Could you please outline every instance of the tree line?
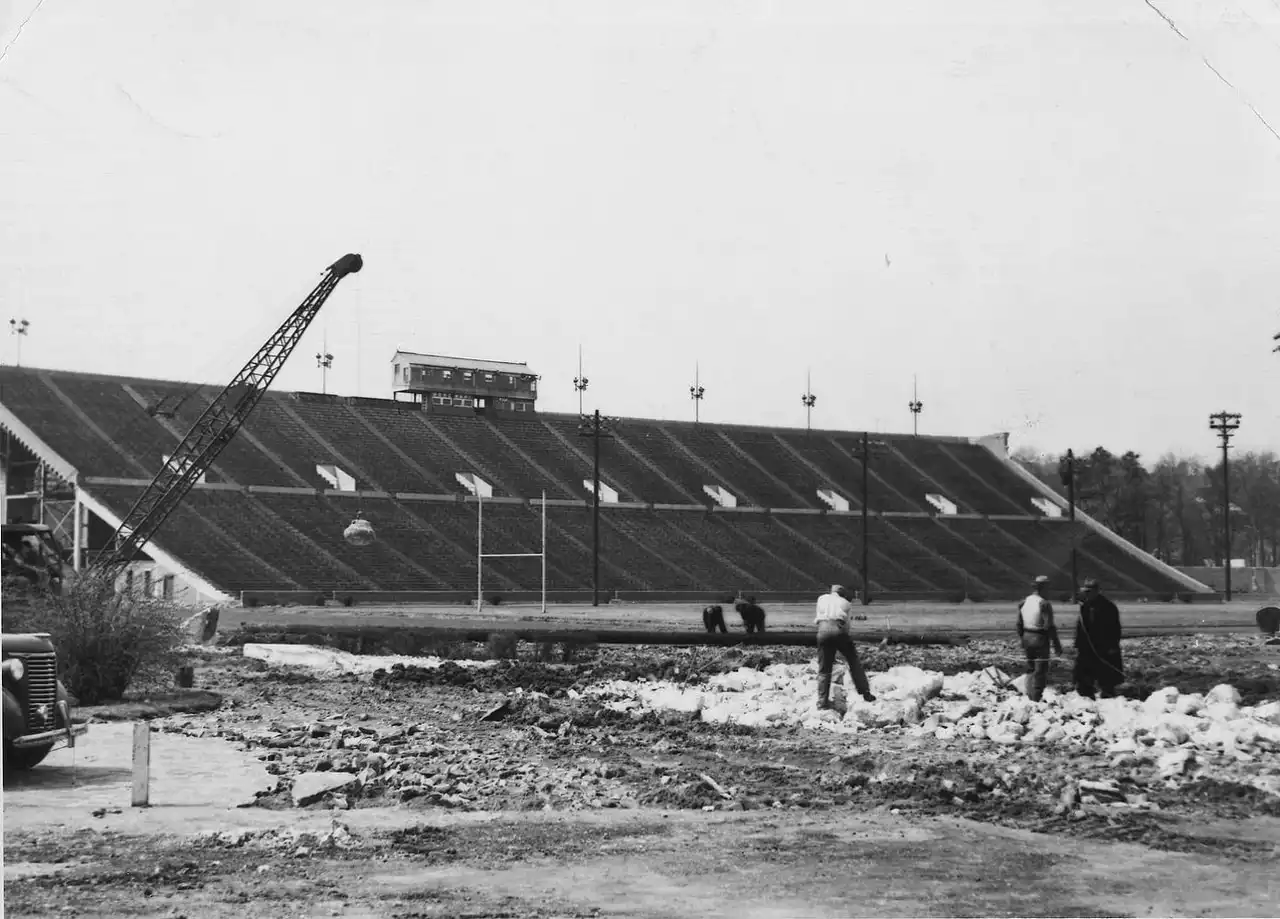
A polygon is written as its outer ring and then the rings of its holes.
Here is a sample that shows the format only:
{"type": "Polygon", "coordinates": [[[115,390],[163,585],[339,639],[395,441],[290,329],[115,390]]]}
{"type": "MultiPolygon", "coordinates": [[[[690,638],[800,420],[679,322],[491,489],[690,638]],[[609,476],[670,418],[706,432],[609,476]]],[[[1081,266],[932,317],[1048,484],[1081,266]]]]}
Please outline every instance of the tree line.
{"type": "MultiPolygon", "coordinates": [[[[1174,566],[1221,566],[1224,556],[1223,469],[1221,460],[1211,466],[1198,457],[1180,457],[1168,452],[1151,466],[1144,464],[1139,454],[1131,451],[1117,455],[1100,446],[1088,453],[1074,454],[1075,506],[1128,541],[1174,566]]],[[[1231,544],[1229,556],[1252,566],[1280,566],[1280,460],[1273,451],[1236,453],[1229,458],[1231,544]]],[[[1013,458],[1065,498],[1068,466],[1066,454],[1054,456],[1023,447],[1013,452],[1013,458]]]]}

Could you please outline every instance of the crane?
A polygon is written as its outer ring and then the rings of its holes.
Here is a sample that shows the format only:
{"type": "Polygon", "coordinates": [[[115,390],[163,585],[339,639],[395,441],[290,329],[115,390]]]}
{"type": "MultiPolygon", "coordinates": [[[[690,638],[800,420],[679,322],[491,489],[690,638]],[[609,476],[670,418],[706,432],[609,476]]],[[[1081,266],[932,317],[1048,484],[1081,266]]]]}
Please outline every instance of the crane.
{"type": "Polygon", "coordinates": [[[363,268],[360,254],[347,254],[329,266],[320,282],[247,363],[200,416],[122,521],[107,546],[85,574],[112,584],[117,576],[138,554],[237,433],[265,393],[319,311],[342,278],[363,268]]]}

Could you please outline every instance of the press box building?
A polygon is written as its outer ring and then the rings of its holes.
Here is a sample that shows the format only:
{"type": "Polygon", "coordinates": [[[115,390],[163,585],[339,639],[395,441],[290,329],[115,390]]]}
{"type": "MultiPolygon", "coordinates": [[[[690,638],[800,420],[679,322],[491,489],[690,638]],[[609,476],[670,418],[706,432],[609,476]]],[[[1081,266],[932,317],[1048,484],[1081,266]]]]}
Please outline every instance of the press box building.
{"type": "Polygon", "coordinates": [[[463,409],[479,413],[499,412],[534,413],[539,375],[532,372],[527,363],[503,362],[418,353],[397,350],[393,358],[393,400],[420,402],[427,411],[463,409]]]}

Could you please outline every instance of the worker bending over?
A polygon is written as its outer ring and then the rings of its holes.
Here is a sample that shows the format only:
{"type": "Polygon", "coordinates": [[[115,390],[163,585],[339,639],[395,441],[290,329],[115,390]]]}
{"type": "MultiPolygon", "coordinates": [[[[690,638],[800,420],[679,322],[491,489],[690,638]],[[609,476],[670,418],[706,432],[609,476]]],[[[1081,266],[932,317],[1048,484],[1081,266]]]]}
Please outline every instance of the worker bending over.
{"type": "Polygon", "coordinates": [[[832,707],[829,697],[833,666],[837,652],[843,654],[857,690],[866,702],[875,702],[875,696],[871,693],[868,681],[848,632],[848,625],[851,606],[848,592],[840,585],[833,585],[830,593],[822,595],[817,602],[815,620],[817,627],[817,642],[819,653],[818,709],[828,709],[832,707]]]}

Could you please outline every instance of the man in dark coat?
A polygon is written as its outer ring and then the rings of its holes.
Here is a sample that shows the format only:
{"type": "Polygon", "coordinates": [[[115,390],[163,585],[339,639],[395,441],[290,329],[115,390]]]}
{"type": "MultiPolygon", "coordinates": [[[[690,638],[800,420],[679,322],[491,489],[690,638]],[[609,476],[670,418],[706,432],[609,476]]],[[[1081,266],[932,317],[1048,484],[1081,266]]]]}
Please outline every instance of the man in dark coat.
{"type": "Polygon", "coordinates": [[[1101,688],[1101,697],[1114,698],[1118,686],[1125,681],[1121,651],[1121,627],[1118,607],[1102,594],[1098,580],[1091,578],[1085,581],[1075,638],[1076,659],[1073,677],[1079,695],[1093,698],[1097,687],[1101,688]]]}
{"type": "Polygon", "coordinates": [[[755,596],[748,596],[743,600],[736,603],[735,608],[742,618],[747,634],[764,633],[766,614],[762,607],[757,604],[755,596]]]}
{"type": "Polygon", "coordinates": [[[703,620],[705,629],[709,634],[717,630],[722,633],[727,633],[726,623],[724,618],[722,606],[717,604],[704,607],[703,614],[703,620]]]}

